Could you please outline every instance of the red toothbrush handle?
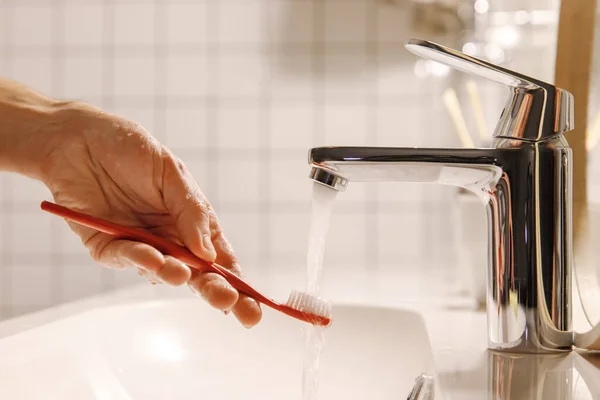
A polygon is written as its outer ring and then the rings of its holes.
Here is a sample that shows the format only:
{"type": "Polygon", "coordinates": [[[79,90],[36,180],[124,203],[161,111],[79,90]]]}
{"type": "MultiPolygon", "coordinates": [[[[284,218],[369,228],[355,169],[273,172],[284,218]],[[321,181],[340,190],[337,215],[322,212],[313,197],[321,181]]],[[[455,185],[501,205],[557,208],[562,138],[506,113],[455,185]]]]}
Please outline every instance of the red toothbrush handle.
{"type": "Polygon", "coordinates": [[[48,212],[66,219],[113,236],[128,239],[139,241],[154,247],[162,253],[176,258],[188,265],[200,271],[209,271],[217,273],[224,277],[231,285],[239,291],[250,296],[263,303],[276,305],[272,300],[264,296],[254,289],[242,279],[227,269],[215,263],[209,263],[196,256],[186,248],[161,237],[140,229],[125,226],[114,223],[79,212],[70,209],[45,200],[41,204],[41,209],[48,212]]]}

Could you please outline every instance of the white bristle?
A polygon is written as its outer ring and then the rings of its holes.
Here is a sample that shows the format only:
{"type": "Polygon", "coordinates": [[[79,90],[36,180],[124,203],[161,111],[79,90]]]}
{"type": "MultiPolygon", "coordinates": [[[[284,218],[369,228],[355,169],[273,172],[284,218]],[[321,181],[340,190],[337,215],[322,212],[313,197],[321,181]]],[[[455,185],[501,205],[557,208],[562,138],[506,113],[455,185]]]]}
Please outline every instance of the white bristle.
{"type": "Polygon", "coordinates": [[[297,310],[320,316],[329,318],[331,314],[331,304],[324,300],[304,292],[293,290],[290,295],[286,304],[287,305],[297,310]]]}

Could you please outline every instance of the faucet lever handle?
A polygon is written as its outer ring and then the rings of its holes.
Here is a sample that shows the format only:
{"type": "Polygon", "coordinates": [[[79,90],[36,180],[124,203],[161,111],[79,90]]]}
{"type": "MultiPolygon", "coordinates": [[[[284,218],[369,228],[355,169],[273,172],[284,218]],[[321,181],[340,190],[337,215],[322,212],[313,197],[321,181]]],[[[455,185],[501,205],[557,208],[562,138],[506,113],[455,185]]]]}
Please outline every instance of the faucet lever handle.
{"type": "Polygon", "coordinates": [[[494,137],[507,137],[533,141],[538,141],[570,131],[574,128],[574,111],[572,94],[565,90],[552,85],[493,64],[489,62],[432,42],[418,39],[411,39],[404,44],[408,50],[417,55],[449,66],[455,69],[505,85],[511,88],[511,95],[494,133],[494,137]]]}

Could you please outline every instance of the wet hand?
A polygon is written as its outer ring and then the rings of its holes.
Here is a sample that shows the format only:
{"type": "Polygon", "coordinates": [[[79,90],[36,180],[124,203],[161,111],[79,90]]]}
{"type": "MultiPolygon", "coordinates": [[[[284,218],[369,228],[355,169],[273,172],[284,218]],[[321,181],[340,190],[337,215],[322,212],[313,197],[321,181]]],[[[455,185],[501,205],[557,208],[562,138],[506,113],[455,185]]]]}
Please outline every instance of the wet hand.
{"type": "MultiPolygon", "coordinates": [[[[56,122],[47,127],[41,179],[51,191],[56,203],[101,218],[125,225],[144,229],[183,245],[204,261],[215,262],[241,275],[241,268],[230,244],[224,235],[215,212],[182,161],[160,143],[140,125],[82,104],[73,104],[57,113],[56,122]]],[[[143,243],[117,238],[70,222],[71,229],[80,236],[94,260],[107,267],[116,269],[137,268],[141,274],[152,281],[176,286],[186,284],[215,308],[226,312],[231,311],[244,326],[249,327],[259,323],[262,313],[257,301],[237,292],[222,276],[209,272],[201,273],[143,243]]]]}

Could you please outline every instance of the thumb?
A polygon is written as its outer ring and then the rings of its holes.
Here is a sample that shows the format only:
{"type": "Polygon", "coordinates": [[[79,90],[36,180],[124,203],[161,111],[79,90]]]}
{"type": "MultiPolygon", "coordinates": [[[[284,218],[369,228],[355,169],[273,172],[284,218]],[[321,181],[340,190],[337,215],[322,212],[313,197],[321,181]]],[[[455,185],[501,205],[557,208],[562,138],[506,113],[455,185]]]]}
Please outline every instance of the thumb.
{"type": "Polygon", "coordinates": [[[163,184],[164,202],[169,212],[175,219],[180,239],[187,248],[198,257],[210,262],[214,262],[217,256],[215,249],[211,240],[211,234],[210,223],[212,211],[197,185],[182,162],[171,157],[165,164],[163,184]]]}
{"type": "Polygon", "coordinates": [[[216,251],[211,240],[210,221],[210,211],[204,205],[193,202],[188,202],[188,204],[183,204],[181,209],[177,215],[177,228],[180,234],[182,242],[197,256],[209,262],[214,262],[217,256],[216,251]]]}

